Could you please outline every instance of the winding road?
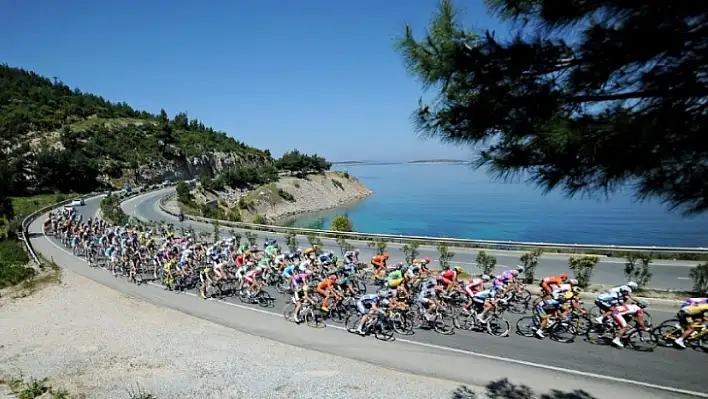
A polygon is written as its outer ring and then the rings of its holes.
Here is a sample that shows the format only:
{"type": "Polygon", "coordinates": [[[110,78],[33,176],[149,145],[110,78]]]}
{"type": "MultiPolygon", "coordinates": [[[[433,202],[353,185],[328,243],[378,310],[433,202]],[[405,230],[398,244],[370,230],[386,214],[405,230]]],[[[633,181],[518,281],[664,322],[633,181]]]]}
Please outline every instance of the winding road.
{"type": "MultiPolygon", "coordinates": [[[[598,398],[622,397],[661,398],[694,397],[708,398],[708,384],[704,378],[707,355],[703,353],[660,348],[652,353],[642,353],[627,349],[593,346],[579,339],[574,344],[561,344],[547,340],[520,337],[514,334],[505,338],[496,338],[484,334],[462,331],[450,336],[441,336],[433,332],[419,331],[411,337],[397,338],[396,342],[381,342],[369,337],[360,337],[347,333],[340,325],[332,324],[323,329],[312,329],[285,321],[282,316],[283,296],[277,296],[276,308],[268,309],[246,306],[236,301],[200,300],[192,293],[178,294],[164,290],[156,284],[138,286],[113,277],[102,269],[89,268],[83,260],[74,257],[54,240],[41,235],[43,217],[30,225],[31,240],[35,250],[63,267],[117,290],[152,303],[177,310],[249,333],[309,349],[347,357],[403,371],[482,386],[493,380],[507,378],[516,383],[523,383],[540,392],[556,389],[564,391],[584,390],[598,398]]],[[[157,200],[171,190],[163,190],[130,199],[122,205],[127,214],[143,219],[166,220],[175,223],[175,219],[160,212],[157,200]]],[[[602,263],[603,272],[596,275],[608,278],[610,284],[621,279],[620,264],[602,263]]],[[[556,257],[547,257],[539,267],[539,273],[552,273],[566,263],[559,256],[554,263],[546,261],[556,257]]],[[[664,278],[670,279],[687,273],[683,265],[666,262],[664,278]]],[[[86,201],[86,206],[77,208],[86,218],[97,213],[100,198],[93,198],[86,201]]],[[[676,312],[652,307],[651,312],[655,321],[672,317],[676,312]]],[[[213,226],[186,221],[197,230],[213,231],[213,226]]],[[[460,251],[455,260],[473,260],[474,254],[460,251]]],[[[506,255],[499,262],[515,264],[515,255],[506,255]]],[[[509,315],[512,329],[517,316],[509,315]]]]}

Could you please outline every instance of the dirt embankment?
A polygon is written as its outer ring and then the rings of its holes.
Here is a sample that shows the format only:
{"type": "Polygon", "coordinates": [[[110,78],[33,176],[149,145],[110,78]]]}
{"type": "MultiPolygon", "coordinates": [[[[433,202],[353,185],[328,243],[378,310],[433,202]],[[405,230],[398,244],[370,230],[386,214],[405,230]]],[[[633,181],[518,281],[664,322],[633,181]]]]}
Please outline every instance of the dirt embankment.
{"type": "Polygon", "coordinates": [[[197,202],[205,202],[218,200],[220,206],[225,206],[232,209],[239,209],[243,221],[249,222],[260,216],[271,222],[289,216],[335,208],[367,197],[374,194],[356,178],[344,172],[332,171],[322,174],[313,174],[302,177],[284,176],[277,182],[261,186],[251,191],[244,192],[232,191],[213,193],[199,193],[200,189],[195,191],[197,202]]]}

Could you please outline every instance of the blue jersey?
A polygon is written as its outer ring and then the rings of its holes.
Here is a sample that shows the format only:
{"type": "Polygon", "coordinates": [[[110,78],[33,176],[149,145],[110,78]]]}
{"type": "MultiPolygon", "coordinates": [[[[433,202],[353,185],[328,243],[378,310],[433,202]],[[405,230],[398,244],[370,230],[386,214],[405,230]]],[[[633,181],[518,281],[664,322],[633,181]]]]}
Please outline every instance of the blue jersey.
{"type": "Polygon", "coordinates": [[[489,289],[487,290],[481,291],[475,294],[474,296],[475,298],[486,299],[490,299],[495,297],[497,292],[493,289],[489,289]]]}
{"type": "Polygon", "coordinates": [[[319,256],[319,261],[322,263],[330,262],[331,260],[331,259],[328,255],[324,254],[319,256]]]}
{"type": "Polygon", "coordinates": [[[283,270],[283,276],[288,277],[288,278],[292,276],[295,270],[295,266],[294,265],[290,265],[283,270]]]}

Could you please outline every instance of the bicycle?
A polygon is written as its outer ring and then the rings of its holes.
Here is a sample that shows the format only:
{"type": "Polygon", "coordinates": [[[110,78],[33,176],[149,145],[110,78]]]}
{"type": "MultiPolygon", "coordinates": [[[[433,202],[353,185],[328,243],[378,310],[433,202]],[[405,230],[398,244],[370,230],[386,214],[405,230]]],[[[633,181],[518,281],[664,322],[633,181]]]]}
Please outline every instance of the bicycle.
{"type": "MultiPolygon", "coordinates": [[[[548,323],[545,330],[551,340],[562,343],[569,343],[574,341],[576,335],[572,323],[572,319],[564,320],[559,320],[556,318],[552,318],[548,323]]],[[[525,316],[519,319],[516,324],[516,330],[518,334],[527,337],[534,337],[540,326],[540,318],[535,315],[533,316],[525,316]]]]}
{"type": "MultiPolygon", "coordinates": [[[[628,322],[632,327],[626,331],[620,341],[625,345],[639,351],[650,352],[654,350],[658,344],[652,333],[648,331],[638,328],[636,320],[632,317],[628,322]]],[[[589,328],[586,334],[586,340],[592,344],[601,345],[609,345],[617,336],[618,326],[611,318],[601,323],[593,323],[589,328]]]]}
{"type": "MultiPolygon", "coordinates": [[[[373,334],[378,339],[384,341],[390,341],[394,339],[394,329],[390,319],[380,310],[375,314],[370,316],[367,321],[362,327],[361,330],[364,336],[373,334]]],[[[363,316],[358,313],[352,313],[345,322],[346,327],[348,332],[355,334],[360,334],[356,327],[358,326],[363,316]]]]}
{"type": "Polygon", "coordinates": [[[260,288],[257,292],[253,293],[248,285],[243,285],[239,292],[239,297],[241,302],[249,304],[257,304],[263,307],[270,307],[274,306],[275,299],[266,291],[264,289],[260,288]]]}
{"type": "MultiPolygon", "coordinates": [[[[316,328],[324,328],[326,325],[323,320],[318,311],[316,311],[311,303],[307,302],[302,304],[298,316],[300,320],[304,320],[309,327],[316,328]]],[[[296,302],[294,298],[292,298],[291,302],[286,305],[283,311],[283,315],[286,320],[293,322],[295,322],[295,312],[296,302]]]]}
{"type": "Polygon", "coordinates": [[[510,328],[510,324],[503,316],[503,311],[498,311],[494,310],[489,314],[487,319],[483,323],[479,318],[479,312],[473,307],[468,311],[461,311],[454,319],[455,327],[463,330],[470,331],[476,330],[479,331],[486,330],[491,336],[503,337],[508,335],[510,328]]]}
{"type": "MultiPolygon", "coordinates": [[[[671,319],[662,323],[652,330],[652,333],[657,341],[658,345],[665,347],[673,347],[676,339],[677,339],[683,334],[685,330],[679,323],[679,319],[671,319]]],[[[686,338],[684,342],[686,346],[696,350],[702,350],[708,353],[708,328],[705,324],[701,324],[691,335],[686,338]]]]}

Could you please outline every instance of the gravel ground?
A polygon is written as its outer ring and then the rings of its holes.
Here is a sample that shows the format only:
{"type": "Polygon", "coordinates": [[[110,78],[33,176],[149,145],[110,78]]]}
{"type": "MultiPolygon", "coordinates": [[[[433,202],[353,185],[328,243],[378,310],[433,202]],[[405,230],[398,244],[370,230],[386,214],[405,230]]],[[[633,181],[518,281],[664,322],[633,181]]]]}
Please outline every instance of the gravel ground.
{"type": "Polygon", "coordinates": [[[91,398],[127,398],[129,389],[139,386],[161,398],[387,398],[391,397],[422,398],[446,398],[459,385],[454,382],[410,375],[356,361],[306,350],[253,336],[177,312],[144,303],[65,270],[62,283],[42,290],[26,298],[11,300],[0,298],[0,379],[24,377],[49,378],[53,387],[67,389],[70,393],[91,398]]]}

